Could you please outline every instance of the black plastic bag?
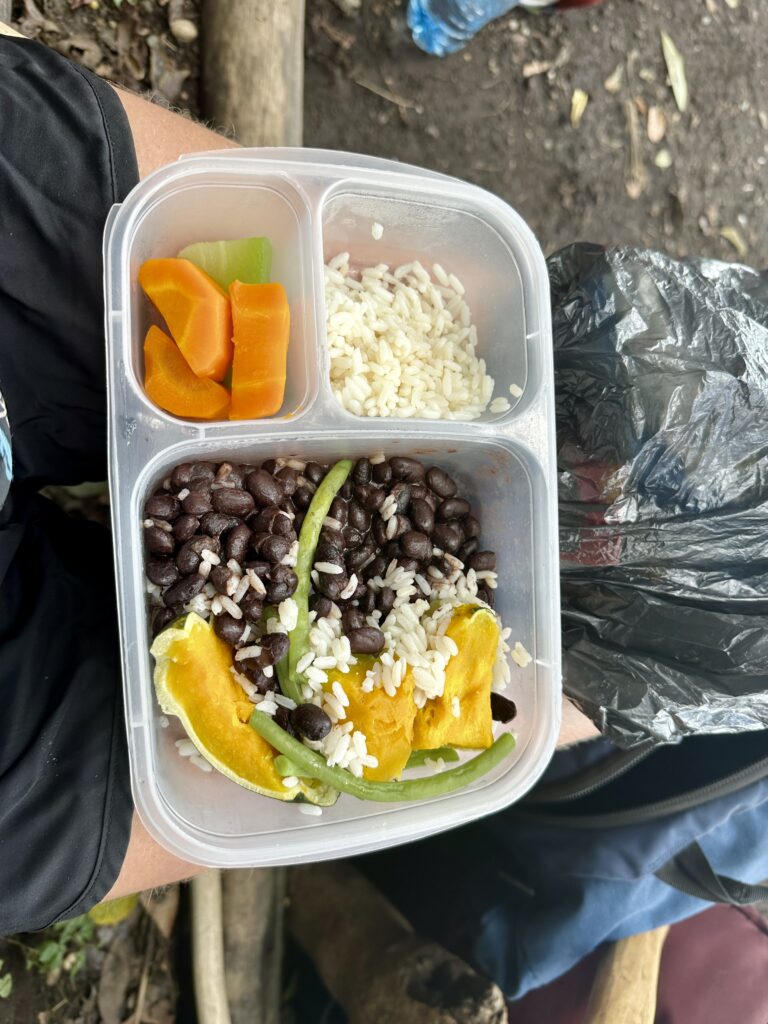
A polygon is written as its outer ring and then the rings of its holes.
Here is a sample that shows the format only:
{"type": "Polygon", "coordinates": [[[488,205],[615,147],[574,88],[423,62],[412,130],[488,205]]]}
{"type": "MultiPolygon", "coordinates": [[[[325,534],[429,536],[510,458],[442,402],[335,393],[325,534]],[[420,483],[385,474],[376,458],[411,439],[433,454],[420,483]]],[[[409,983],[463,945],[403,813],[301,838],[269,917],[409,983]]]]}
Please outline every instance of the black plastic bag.
{"type": "Polygon", "coordinates": [[[701,260],[677,261],[653,251],[577,245],[558,252],[548,262],[552,288],[557,413],[564,676],[565,690],[620,747],[676,741],[688,734],[737,732],[768,727],[768,276],[741,266],[701,260]]]}

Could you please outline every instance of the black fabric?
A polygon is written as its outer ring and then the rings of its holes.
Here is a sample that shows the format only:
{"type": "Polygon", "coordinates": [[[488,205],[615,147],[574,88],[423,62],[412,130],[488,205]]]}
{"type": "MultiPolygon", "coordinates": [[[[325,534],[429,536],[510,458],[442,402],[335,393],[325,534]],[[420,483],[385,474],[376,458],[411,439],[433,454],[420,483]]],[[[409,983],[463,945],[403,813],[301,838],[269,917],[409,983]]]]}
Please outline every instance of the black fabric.
{"type": "Polygon", "coordinates": [[[742,883],[727,876],[716,873],[698,842],[693,842],[655,873],[656,877],[684,893],[706,901],[737,906],[746,906],[766,902],[768,898],[768,886],[742,883]]]}
{"type": "Polygon", "coordinates": [[[0,389],[7,405],[13,444],[14,480],[0,515],[0,934],[40,928],[60,918],[83,912],[110,891],[128,844],[132,811],[123,718],[111,541],[105,529],[70,518],[36,493],[40,485],[106,478],[106,414],[101,245],[104,221],[112,203],[121,201],[139,177],[127,116],[111,87],[37,43],[0,37],[0,389]]]}

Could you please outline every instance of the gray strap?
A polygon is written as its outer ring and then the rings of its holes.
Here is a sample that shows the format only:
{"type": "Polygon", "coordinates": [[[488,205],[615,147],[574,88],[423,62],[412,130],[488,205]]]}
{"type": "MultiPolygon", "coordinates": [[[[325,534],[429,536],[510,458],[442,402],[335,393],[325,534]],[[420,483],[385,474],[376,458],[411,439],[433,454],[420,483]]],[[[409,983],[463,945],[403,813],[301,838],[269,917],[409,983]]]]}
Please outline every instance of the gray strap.
{"type": "Polygon", "coordinates": [[[743,906],[768,901],[768,885],[749,885],[715,872],[700,845],[694,841],[655,873],[660,880],[690,896],[709,902],[743,906]]]}

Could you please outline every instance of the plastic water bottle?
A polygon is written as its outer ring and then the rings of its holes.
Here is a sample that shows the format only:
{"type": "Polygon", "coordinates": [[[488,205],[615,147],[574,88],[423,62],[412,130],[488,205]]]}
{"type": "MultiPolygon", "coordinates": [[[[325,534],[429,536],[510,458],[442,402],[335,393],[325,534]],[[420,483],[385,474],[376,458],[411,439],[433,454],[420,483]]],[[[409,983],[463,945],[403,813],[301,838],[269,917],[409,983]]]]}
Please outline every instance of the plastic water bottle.
{"type": "Polygon", "coordinates": [[[458,51],[466,45],[478,31],[491,21],[518,6],[531,8],[552,6],[557,0],[409,0],[408,13],[408,24],[416,44],[423,50],[435,56],[441,56],[458,51]]]}

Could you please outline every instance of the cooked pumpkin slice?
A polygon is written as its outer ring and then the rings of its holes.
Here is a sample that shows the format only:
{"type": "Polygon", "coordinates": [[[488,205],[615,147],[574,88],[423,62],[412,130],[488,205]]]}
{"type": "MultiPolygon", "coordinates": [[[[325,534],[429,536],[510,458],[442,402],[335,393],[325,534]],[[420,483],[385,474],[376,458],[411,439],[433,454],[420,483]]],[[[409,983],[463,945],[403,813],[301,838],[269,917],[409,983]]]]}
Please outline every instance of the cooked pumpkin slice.
{"type": "Polygon", "coordinates": [[[311,802],[326,805],[334,802],[337,796],[335,792],[311,780],[302,780],[294,787],[286,788],[274,764],[276,751],[247,724],[254,709],[230,671],[233,665],[232,648],[214,633],[212,626],[196,614],[191,613],[159,634],[150,650],[156,661],[154,681],[159,704],[165,714],[177,716],[200,753],[220,772],[238,784],[252,791],[281,800],[292,800],[300,796],[311,802]]]}

